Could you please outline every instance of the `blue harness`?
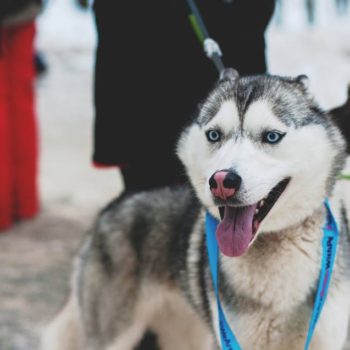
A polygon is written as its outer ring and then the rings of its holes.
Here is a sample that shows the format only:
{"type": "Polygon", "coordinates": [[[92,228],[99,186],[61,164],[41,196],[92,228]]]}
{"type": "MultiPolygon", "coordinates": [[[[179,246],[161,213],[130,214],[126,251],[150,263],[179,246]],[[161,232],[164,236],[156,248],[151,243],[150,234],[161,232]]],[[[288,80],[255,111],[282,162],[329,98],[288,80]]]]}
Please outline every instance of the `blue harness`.
{"type": "MultiPolygon", "coordinates": [[[[317,323],[326,299],[334,264],[339,233],[336,221],[331,211],[329,203],[326,199],[325,204],[327,215],[327,219],[323,229],[323,253],[321,269],[317,292],[315,301],[304,350],[308,350],[317,323]]],[[[227,321],[221,305],[218,287],[218,272],[219,250],[215,235],[217,226],[219,222],[211,214],[207,213],[205,223],[207,247],[208,251],[209,262],[217,303],[219,322],[221,344],[222,350],[242,350],[236,338],[227,321]]]]}

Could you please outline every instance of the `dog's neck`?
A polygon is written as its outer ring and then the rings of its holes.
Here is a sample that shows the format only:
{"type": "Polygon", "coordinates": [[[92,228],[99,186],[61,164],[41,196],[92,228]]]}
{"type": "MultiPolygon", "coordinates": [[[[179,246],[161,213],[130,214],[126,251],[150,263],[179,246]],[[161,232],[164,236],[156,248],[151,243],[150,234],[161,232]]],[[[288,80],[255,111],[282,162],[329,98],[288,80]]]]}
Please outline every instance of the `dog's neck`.
{"type": "MultiPolygon", "coordinates": [[[[302,224],[275,233],[260,233],[246,254],[238,258],[221,257],[221,270],[225,285],[232,289],[233,293],[237,298],[246,297],[265,307],[269,307],[277,312],[285,312],[292,309],[301,303],[306,302],[316,285],[319,275],[322,247],[322,228],[325,218],[324,208],[320,208],[311,216],[304,220],[302,224]]],[[[235,304],[239,305],[239,301],[235,304]]]]}

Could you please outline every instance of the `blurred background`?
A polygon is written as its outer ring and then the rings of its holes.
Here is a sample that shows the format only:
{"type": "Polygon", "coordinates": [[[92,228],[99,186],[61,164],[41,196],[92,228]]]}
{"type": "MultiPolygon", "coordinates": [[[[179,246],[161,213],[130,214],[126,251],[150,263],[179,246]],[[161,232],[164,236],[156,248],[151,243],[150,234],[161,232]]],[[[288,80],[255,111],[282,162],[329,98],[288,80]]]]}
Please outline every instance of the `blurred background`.
{"type": "MultiPolygon", "coordinates": [[[[93,221],[98,211],[122,190],[122,182],[115,169],[96,169],[91,164],[93,121],[93,73],[96,36],[93,17],[90,10],[85,10],[72,0],[49,0],[37,21],[36,47],[47,65],[46,71],[37,78],[36,85],[40,143],[40,180],[41,212],[36,218],[20,222],[0,234],[0,350],[38,350],[38,335],[45,323],[53,317],[67,296],[72,258],[78,247],[82,237],[93,221]]],[[[279,0],[275,15],[267,33],[267,53],[269,72],[275,74],[290,75],[307,74],[310,78],[310,90],[324,109],[330,109],[345,102],[350,76],[350,4],[345,0],[279,0]]]]}

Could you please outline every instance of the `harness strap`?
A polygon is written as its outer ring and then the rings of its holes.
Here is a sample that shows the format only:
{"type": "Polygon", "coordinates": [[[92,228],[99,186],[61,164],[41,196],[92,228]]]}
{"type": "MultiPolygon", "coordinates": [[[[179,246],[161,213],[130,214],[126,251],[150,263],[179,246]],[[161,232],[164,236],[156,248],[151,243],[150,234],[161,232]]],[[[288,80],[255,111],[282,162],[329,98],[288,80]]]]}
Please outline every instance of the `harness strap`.
{"type": "MultiPolygon", "coordinates": [[[[318,321],[322,310],[326,300],[336,255],[339,232],[336,221],[332,213],[328,200],[326,200],[325,205],[327,216],[326,222],[323,228],[323,252],[319,282],[310,323],[304,350],[308,350],[318,321]]],[[[207,212],[205,223],[206,237],[210,271],[212,276],[213,285],[217,302],[219,322],[219,330],[222,350],[242,350],[236,338],[227,321],[220,302],[218,278],[218,273],[219,251],[215,233],[219,221],[207,212]]]]}

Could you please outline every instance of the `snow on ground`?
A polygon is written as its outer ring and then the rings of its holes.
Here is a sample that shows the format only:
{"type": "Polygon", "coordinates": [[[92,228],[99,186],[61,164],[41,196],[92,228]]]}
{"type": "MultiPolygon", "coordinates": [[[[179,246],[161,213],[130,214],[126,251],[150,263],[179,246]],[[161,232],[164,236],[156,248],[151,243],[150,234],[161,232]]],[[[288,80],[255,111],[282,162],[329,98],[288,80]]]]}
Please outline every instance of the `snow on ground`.
{"type": "MultiPolygon", "coordinates": [[[[92,97],[94,52],[96,37],[91,13],[79,9],[72,0],[50,0],[46,10],[39,20],[37,45],[47,58],[49,66],[49,73],[37,82],[38,104],[41,138],[40,184],[43,209],[41,215],[33,221],[21,223],[7,233],[0,236],[0,278],[3,282],[0,286],[0,350],[36,350],[38,346],[38,335],[43,326],[64,302],[67,292],[71,259],[79,244],[80,239],[91,223],[96,212],[121,190],[121,182],[116,170],[96,170],[90,164],[92,148],[93,108],[92,97]]],[[[324,108],[330,108],[345,101],[346,87],[350,80],[350,15],[338,17],[330,6],[330,0],[318,0],[319,8],[316,27],[309,27],[305,22],[305,16],[301,9],[302,0],[284,1],[283,22],[279,27],[273,22],[267,34],[268,49],[267,53],[270,72],[276,74],[296,75],[303,73],[310,77],[310,89],[324,108]]]]}
{"type": "Polygon", "coordinates": [[[95,209],[101,207],[121,189],[121,181],[115,168],[108,170],[96,170],[91,164],[93,125],[93,75],[94,53],[96,38],[92,14],[78,8],[72,0],[52,0],[39,20],[38,31],[38,47],[48,59],[49,69],[48,76],[38,81],[38,107],[40,119],[42,140],[41,187],[44,206],[51,205],[58,206],[63,209],[70,206],[82,209],[89,208],[95,209]]]}

